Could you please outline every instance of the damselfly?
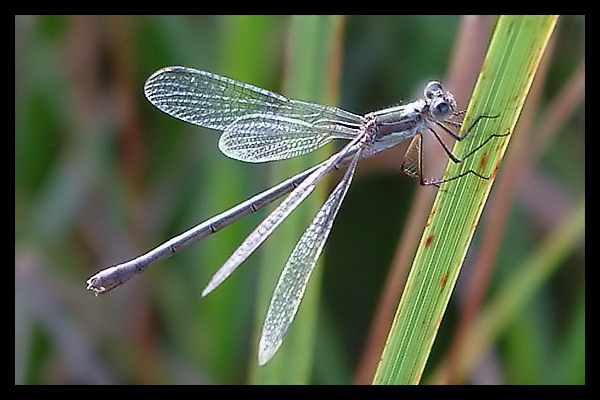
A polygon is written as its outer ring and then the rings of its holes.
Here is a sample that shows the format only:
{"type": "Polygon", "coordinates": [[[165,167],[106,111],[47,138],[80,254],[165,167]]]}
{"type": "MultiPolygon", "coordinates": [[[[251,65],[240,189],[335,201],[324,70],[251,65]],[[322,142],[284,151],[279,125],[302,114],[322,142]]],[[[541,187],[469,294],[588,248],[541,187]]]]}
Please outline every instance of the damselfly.
{"type": "MultiPolygon", "coordinates": [[[[259,344],[258,361],[262,365],[269,361],[282,343],[283,338],[294,318],[310,277],[332,227],[336,215],[351,183],[358,161],[403,143],[410,142],[401,169],[424,185],[436,185],[471,174],[483,179],[489,179],[471,169],[448,179],[428,181],[423,178],[421,142],[423,133],[429,132],[437,139],[451,160],[458,163],[478,150],[492,138],[505,135],[492,135],[462,158],[456,157],[440,138],[437,128],[459,141],[467,137],[470,128],[461,136],[453,131],[460,127],[463,112],[455,111],[456,103],[452,95],[438,81],[431,81],[425,87],[423,99],[360,116],[335,107],[289,99],[276,93],[214,74],[184,67],[168,67],[157,71],[145,83],[145,93],[148,100],[163,112],[187,122],[223,132],[219,141],[219,149],[229,157],[247,162],[262,162],[286,159],[311,152],[335,139],[348,141],[342,149],[323,162],[261,193],[173,238],[147,253],[127,262],[104,269],[87,280],[87,287],[98,295],[113,289],[152,264],[169,256],[196,241],[213,233],[285,195],[289,194],[248,236],[214,275],[202,293],[205,297],[225,280],[313,190],[319,181],[335,168],[347,167],[345,172],[292,251],[277,284],[268,309],[259,344]]],[[[481,119],[494,117],[479,116],[471,127],[481,119]]]]}

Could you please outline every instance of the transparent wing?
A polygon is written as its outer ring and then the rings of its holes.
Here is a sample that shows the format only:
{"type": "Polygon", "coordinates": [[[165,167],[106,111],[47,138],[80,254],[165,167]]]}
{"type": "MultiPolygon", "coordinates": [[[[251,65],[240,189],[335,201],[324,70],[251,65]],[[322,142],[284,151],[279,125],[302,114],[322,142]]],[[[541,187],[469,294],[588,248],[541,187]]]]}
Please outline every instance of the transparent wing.
{"type": "Polygon", "coordinates": [[[284,153],[288,157],[309,152],[320,146],[301,146],[308,141],[309,134],[315,135],[314,143],[322,145],[335,138],[350,139],[356,136],[363,121],[362,117],[335,107],[289,99],[276,93],[245,83],[203,71],[182,67],[167,67],[155,72],[145,83],[145,95],[151,103],[165,113],[187,122],[204,127],[226,132],[226,137],[220,147],[227,155],[246,161],[253,161],[244,158],[245,152],[235,152],[239,146],[233,146],[232,142],[241,141],[252,146],[251,153],[261,154],[260,161],[286,158],[281,156],[270,158],[266,156],[275,140],[281,147],[294,148],[298,146],[297,150],[284,153]],[[311,132],[304,135],[302,140],[297,139],[299,127],[311,132]]]}
{"type": "Polygon", "coordinates": [[[310,277],[330,232],[337,213],[351,183],[361,151],[357,151],[343,177],[319,210],[309,226],[300,239],[292,252],[280,277],[274,292],[263,327],[259,344],[258,357],[259,364],[263,365],[271,359],[280,346],[285,335],[296,314],[310,277]]]}
{"type": "Polygon", "coordinates": [[[219,147],[222,152],[229,157],[247,162],[259,162],[272,161],[290,158],[311,152],[335,139],[353,139],[359,131],[335,124],[319,125],[299,119],[293,119],[278,115],[250,114],[239,118],[226,128],[219,141],[219,147]]]}
{"type": "Polygon", "coordinates": [[[312,173],[303,181],[282,201],[246,238],[213,276],[203,291],[201,296],[206,296],[217,287],[239,267],[239,265],[249,257],[285,219],[314,189],[318,182],[329,172],[354,148],[360,137],[357,137],[337,153],[332,156],[319,168],[312,173]]]}

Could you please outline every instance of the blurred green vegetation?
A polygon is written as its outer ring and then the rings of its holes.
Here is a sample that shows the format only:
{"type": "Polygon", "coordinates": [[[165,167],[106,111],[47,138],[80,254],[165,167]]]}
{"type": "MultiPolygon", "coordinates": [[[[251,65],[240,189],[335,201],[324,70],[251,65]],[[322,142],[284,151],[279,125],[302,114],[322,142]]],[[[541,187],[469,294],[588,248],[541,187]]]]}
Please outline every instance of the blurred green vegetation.
{"type": "MultiPolygon", "coordinates": [[[[129,259],[267,187],[271,179],[271,165],[249,165],[222,156],[217,149],[218,134],[180,122],[154,109],[143,97],[144,79],[166,65],[183,65],[224,75],[283,93],[289,72],[291,16],[17,16],[15,20],[15,384],[114,383],[248,383],[249,371],[256,362],[256,327],[265,317],[255,309],[262,248],[215,292],[203,300],[199,293],[215,271],[265,213],[249,217],[160,263],[113,292],[98,298],[85,290],[85,280],[99,269],[129,259]]],[[[332,231],[320,267],[323,274],[311,383],[352,383],[416,184],[399,173],[400,159],[394,169],[373,163],[360,167],[332,231]]],[[[457,16],[353,16],[342,19],[339,76],[338,106],[360,114],[420,96],[425,80],[445,77],[462,19],[457,16]]],[[[585,340],[584,249],[582,242],[503,334],[470,382],[527,383],[584,383],[585,340]]],[[[551,143],[513,200],[489,292],[502,285],[548,230],[585,195],[585,113],[582,101],[551,143]]],[[[584,63],[585,17],[570,16],[559,19],[540,103],[542,112],[584,63]]],[[[465,267],[431,357],[433,362],[442,358],[460,310],[461,278],[470,273],[465,267]]],[[[289,255],[298,237],[290,237],[283,252],[289,255]]],[[[534,114],[535,124],[543,124],[541,111],[534,114]]],[[[294,166],[295,159],[275,165],[294,166]]],[[[285,256],[277,263],[284,268],[285,256]]]]}

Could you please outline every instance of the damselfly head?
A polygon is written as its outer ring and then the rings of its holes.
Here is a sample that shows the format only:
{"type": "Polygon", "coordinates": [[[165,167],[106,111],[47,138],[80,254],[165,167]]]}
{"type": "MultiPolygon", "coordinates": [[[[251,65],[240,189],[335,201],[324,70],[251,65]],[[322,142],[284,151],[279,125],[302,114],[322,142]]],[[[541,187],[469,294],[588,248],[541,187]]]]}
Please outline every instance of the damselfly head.
{"type": "Polygon", "coordinates": [[[441,83],[437,81],[429,81],[425,88],[424,94],[429,104],[430,113],[433,118],[439,120],[444,120],[450,116],[454,111],[456,107],[456,102],[452,94],[444,89],[441,83]]]}

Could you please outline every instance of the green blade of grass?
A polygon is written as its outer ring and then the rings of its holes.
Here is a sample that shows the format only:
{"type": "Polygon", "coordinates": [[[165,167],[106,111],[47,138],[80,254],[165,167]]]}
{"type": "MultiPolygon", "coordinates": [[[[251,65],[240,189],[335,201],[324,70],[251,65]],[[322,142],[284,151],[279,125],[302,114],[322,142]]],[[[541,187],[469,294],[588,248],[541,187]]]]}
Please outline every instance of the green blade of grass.
{"type": "MultiPolygon", "coordinates": [[[[483,176],[493,176],[488,181],[471,174],[443,184],[436,198],[401,299],[379,364],[373,382],[377,384],[414,384],[419,382],[463,261],[493,182],[493,178],[510,139],[510,135],[505,137],[493,139],[470,158],[459,164],[449,163],[445,177],[453,177],[472,169],[483,176]]],[[[470,132],[468,138],[455,146],[453,153],[460,156],[475,148],[493,134],[505,134],[513,131],[546,46],[557,20],[556,16],[504,16],[499,18],[464,120],[463,129],[470,127],[477,117],[482,115],[499,117],[482,119],[470,132]]]]}
{"type": "Polygon", "coordinates": [[[583,199],[547,236],[543,242],[532,251],[528,258],[523,261],[522,265],[515,269],[517,273],[506,282],[490,300],[466,335],[464,352],[455,372],[460,381],[472,369],[479,358],[508,325],[510,320],[515,318],[518,313],[541,287],[547,282],[561,265],[564,260],[581,241],[585,231],[585,202],[583,199]]]}

